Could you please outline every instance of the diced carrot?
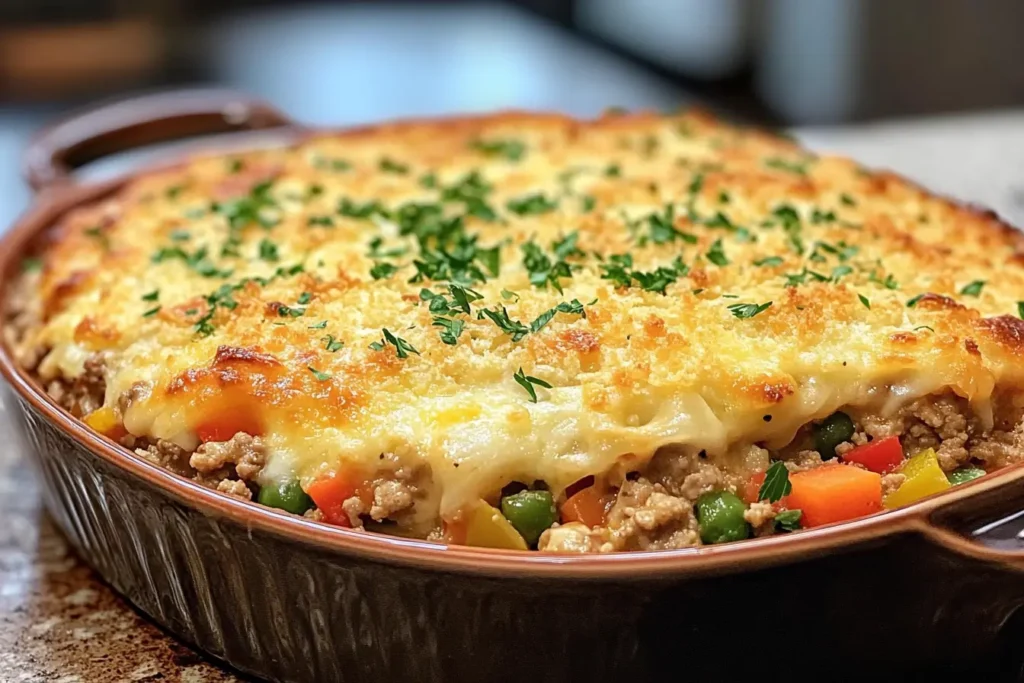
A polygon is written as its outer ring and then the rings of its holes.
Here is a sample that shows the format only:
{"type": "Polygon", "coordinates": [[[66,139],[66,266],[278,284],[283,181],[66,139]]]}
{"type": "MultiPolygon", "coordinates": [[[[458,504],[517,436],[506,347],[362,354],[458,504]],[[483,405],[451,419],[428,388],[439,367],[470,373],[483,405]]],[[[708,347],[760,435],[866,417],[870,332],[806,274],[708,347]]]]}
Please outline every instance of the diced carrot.
{"type": "Polygon", "coordinates": [[[323,520],[328,523],[346,527],[352,526],[350,520],[342,505],[344,501],[356,495],[362,496],[359,491],[365,480],[352,471],[330,475],[313,482],[306,487],[306,492],[313,500],[323,516],[323,520]]]}
{"type": "Polygon", "coordinates": [[[839,464],[827,464],[816,468],[792,474],[790,478],[792,489],[787,502],[787,508],[802,510],[801,523],[807,528],[852,519],[880,511],[882,507],[881,475],[857,467],[839,464]]]}
{"type": "Polygon", "coordinates": [[[853,449],[842,456],[843,462],[850,462],[859,464],[873,472],[885,474],[897,469],[905,461],[902,447],[897,436],[893,436],[884,439],[876,440],[853,449]]]}
{"type": "Polygon", "coordinates": [[[216,414],[203,420],[195,429],[197,435],[202,442],[216,442],[229,441],[237,432],[244,432],[254,436],[263,435],[263,426],[257,415],[247,410],[239,409],[229,412],[224,412],[216,414]]]}
{"type": "Polygon", "coordinates": [[[604,522],[610,505],[614,502],[614,496],[609,492],[603,490],[597,486],[590,486],[579,491],[568,498],[560,507],[560,514],[562,523],[575,522],[580,522],[589,527],[601,526],[604,522]]]}

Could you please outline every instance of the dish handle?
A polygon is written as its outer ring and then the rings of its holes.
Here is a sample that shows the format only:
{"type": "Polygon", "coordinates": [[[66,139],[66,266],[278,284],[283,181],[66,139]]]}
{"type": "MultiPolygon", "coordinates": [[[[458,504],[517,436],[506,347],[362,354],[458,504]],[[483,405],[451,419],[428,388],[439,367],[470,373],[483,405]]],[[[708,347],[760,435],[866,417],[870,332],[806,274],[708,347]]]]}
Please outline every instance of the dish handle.
{"type": "Polygon", "coordinates": [[[75,113],[41,130],[30,140],[22,159],[23,178],[34,191],[40,192],[49,187],[68,183],[75,168],[104,156],[151,144],[207,134],[262,130],[296,125],[286,115],[263,101],[241,93],[220,89],[190,89],[158,92],[100,104],[75,113]]]}
{"type": "Polygon", "coordinates": [[[1024,465],[1017,465],[989,475],[971,483],[965,484],[950,495],[939,496],[923,504],[920,517],[921,530],[934,541],[957,553],[1009,565],[1019,571],[1024,571],[1024,465]]]}

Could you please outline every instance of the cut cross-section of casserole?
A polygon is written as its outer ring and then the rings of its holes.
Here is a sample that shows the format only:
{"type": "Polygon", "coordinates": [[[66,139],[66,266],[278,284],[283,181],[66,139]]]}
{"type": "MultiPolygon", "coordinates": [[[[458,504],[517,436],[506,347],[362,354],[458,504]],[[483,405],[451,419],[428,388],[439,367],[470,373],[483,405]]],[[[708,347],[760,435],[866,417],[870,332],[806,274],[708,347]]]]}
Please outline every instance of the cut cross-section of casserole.
{"type": "Polygon", "coordinates": [[[722,124],[703,114],[606,116],[594,121],[515,113],[449,121],[401,123],[308,138],[287,148],[196,158],[175,169],[142,175],[109,198],[63,217],[29,261],[17,295],[7,302],[7,340],[53,398],[96,430],[152,461],[221,491],[331,524],[471,545],[569,551],[659,549],[735,540],[849,519],[915,500],[1024,458],[1024,240],[995,217],[937,198],[891,174],[868,171],[845,159],[816,156],[777,136],[722,124]]]}

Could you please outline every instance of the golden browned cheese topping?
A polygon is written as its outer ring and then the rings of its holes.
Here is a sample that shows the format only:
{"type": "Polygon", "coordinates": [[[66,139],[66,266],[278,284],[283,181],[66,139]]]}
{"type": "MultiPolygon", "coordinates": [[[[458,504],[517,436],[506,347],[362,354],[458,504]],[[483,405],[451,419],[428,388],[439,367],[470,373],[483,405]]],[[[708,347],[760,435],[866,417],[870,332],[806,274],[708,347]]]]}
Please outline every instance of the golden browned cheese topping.
{"type": "Polygon", "coordinates": [[[846,405],[892,405],[947,388],[968,399],[983,417],[995,387],[1020,387],[1024,376],[1022,237],[993,218],[938,199],[890,174],[869,172],[844,159],[814,156],[783,139],[690,114],[675,116],[612,116],[585,122],[549,115],[509,114],[444,122],[411,122],[310,138],[288,148],[204,158],[133,181],[112,198],[67,216],[44,258],[39,294],[45,318],[22,344],[49,350],[38,370],[44,378],[77,376],[89,356],[106,351],[107,406],[139,381],[153,385],[150,397],[133,402],[123,417],[126,430],[193,449],[204,431],[242,426],[262,434],[270,456],[263,483],[295,477],[305,482],[348,465],[372,469],[383,453],[430,470],[433,490],[423,515],[448,515],[470,501],[491,495],[509,481],[545,480],[555,493],[586,475],[603,473],[626,457],[639,464],[668,443],[702,449],[725,462],[748,443],[786,444],[800,426],[846,405]]]}

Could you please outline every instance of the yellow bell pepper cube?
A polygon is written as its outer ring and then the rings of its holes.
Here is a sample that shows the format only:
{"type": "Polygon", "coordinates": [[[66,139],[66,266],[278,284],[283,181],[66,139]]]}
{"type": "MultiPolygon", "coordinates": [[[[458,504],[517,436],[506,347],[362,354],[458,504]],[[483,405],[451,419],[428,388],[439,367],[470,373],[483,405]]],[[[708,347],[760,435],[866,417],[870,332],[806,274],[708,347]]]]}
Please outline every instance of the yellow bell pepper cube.
{"type": "Polygon", "coordinates": [[[105,405],[90,413],[83,418],[84,422],[95,431],[116,440],[126,433],[115,413],[113,408],[105,405]]]}
{"type": "Polygon", "coordinates": [[[930,448],[907,460],[900,471],[906,478],[899,488],[885,498],[884,503],[885,508],[892,508],[904,506],[926,497],[949,489],[951,485],[945,474],[939,465],[935,451],[930,448]]]}
{"type": "Polygon", "coordinates": [[[465,513],[466,533],[465,544],[470,546],[505,549],[528,550],[527,546],[522,536],[498,510],[484,501],[481,501],[465,513]]]}

